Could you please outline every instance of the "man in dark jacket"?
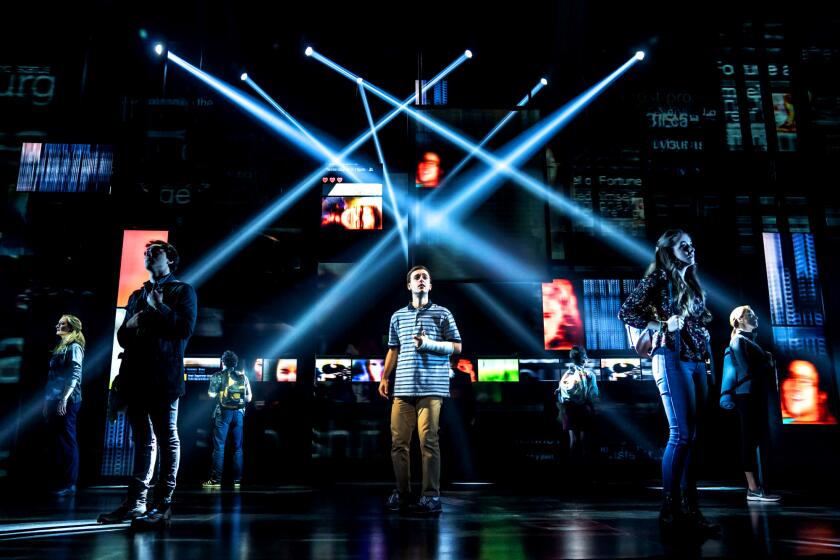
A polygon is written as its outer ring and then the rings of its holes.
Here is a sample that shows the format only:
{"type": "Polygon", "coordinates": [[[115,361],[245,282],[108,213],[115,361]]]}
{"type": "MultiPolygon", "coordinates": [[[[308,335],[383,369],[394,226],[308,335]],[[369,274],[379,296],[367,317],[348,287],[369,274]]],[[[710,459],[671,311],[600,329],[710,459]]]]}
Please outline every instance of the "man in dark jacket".
{"type": "Polygon", "coordinates": [[[114,381],[114,387],[127,407],[127,416],[132,429],[135,446],[134,471],[128,487],[126,500],[115,511],[99,516],[99,523],[117,523],[133,519],[132,527],[140,529],[168,526],[170,522],[172,497],[175,487],[180,455],[180,443],[177,430],[178,402],[184,391],[183,358],[186,345],[194,330],[197,312],[197,298],[192,286],[176,280],[173,275],[179,263],[178,253],[173,246],[163,241],[157,240],[148,243],[144,254],[145,266],[151,278],[130,296],[124,321],[117,333],[118,341],[124,350],[119,374],[114,381]],[[150,507],[146,508],[146,499],[154,468],[155,442],[157,442],[160,473],[150,507]]]}

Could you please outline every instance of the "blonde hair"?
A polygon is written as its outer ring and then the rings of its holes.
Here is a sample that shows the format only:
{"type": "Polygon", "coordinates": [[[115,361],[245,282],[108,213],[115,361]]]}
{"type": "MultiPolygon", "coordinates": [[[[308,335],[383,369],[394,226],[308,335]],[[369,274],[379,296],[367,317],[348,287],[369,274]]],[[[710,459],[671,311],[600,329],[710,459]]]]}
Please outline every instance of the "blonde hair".
{"type": "Polygon", "coordinates": [[[738,329],[737,325],[739,321],[747,311],[752,311],[750,305],[743,305],[733,309],[729,316],[729,323],[732,328],[731,338],[734,338],[737,334],[738,329]]]}
{"type": "Polygon", "coordinates": [[[74,315],[64,314],[60,319],[66,319],[67,323],[70,328],[70,332],[61,336],[61,340],[54,350],[55,351],[63,350],[73,343],[78,343],[84,350],[86,343],[85,338],[82,332],[82,323],[80,319],[74,315]]]}

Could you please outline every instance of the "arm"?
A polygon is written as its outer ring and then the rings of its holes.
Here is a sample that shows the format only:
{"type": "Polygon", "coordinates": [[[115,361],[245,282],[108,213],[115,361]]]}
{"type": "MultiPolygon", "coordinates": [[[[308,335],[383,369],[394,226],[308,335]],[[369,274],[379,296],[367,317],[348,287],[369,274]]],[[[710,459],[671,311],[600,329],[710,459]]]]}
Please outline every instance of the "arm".
{"type": "Polygon", "coordinates": [[[161,330],[160,334],[167,338],[176,339],[187,339],[192,336],[196,322],[197,312],[197,297],[193,287],[188,284],[182,284],[175,290],[176,296],[171,306],[163,302],[158,303],[154,309],[155,319],[155,325],[161,330]]]}
{"type": "Polygon", "coordinates": [[[126,308],[126,312],[122,323],[117,332],[117,338],[120,345],[123,349],[127,348],[131,343],[137,331],[136,328],[132,328],[127,325],[131,319],[135,316],[137,307],[137,301],[139,297],[140,291],[135,291],[130,297],[126,308]]]}
{"type": "Polygon", "coordinates": [[[219,386],[219,376],[215,373],[211,378],[208,389],[208,395],[211,399],[217,397],[219,389],[218,384],[219,386]]]}
{"type": "Polygon", "coordinates": [[[57,413],[62,416],[66,413],[66,405],[76,386],[81,384],[82,368],[83,359],[84,355],[84,351],[78,343],[72,343],[69,349],[71,357],[71,361],[70,365],[72,369],[70,377],[65,385],[64,390],[57,404],[57,413]]]}
{"type": "MultiPolygon", "coordinates": [[[[252,393],[250,383],[247,377],[247,376],[244,377],[245,383],[245,399],[248,404],[252,401],[252,393]]],[[[244,376],[244,371],[243,374],[244,376]]]]}
{"type": "Polygon", "coordinates": [[[742,336],[735,336],[730,345],[731,348],[733,364],[738,372],[738,378],[746,377],[750,375],[750,367],[748,354],[746,345],[747,343],[742,336]]]}
{"type": "Polygon", "coordinates": [[[442,341],[436,341],[431,339],[426,336],[415,336],[418,351],[422,351],[447,356],[460,354],[462,350],[462,344],[460,334],[455,323],[454,318],[448,311],[441,324],[441,331],[442,341]]]}
{"type": "Polygon", "coordinates": [[[660,286],[660,280],[658,274],[650,274],[641,280],[634,291],[628,297],[622,305],[618,315],[619,319],[625,323],[635,328],[641,329],[648,328],[654,330],[660,330],[660,324],[651,309],[655,309],[655,301],[653,301],[660,286]]]}
{"type": "Polygon", "coordinates": [[[390,377],[396,367],[398,359],[399,347],[390,347],[386,356],[384,369],[379,387],[379,393],[382,397],[387,398],[389,397],[389,391],[390,377]]]}

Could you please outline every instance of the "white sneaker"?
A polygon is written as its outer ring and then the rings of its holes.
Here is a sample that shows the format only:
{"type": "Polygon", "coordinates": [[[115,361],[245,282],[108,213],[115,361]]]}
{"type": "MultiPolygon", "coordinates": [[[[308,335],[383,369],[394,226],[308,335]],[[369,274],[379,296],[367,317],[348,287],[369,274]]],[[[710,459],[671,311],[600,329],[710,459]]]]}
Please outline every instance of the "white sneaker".
{"type": "Polygon", "coordinates": [[[781,496],[773,494],[766,494],[763,488],[759,487],[756,491],[747,490],[747,502],[778,502],[781,500],[781,496]]]}

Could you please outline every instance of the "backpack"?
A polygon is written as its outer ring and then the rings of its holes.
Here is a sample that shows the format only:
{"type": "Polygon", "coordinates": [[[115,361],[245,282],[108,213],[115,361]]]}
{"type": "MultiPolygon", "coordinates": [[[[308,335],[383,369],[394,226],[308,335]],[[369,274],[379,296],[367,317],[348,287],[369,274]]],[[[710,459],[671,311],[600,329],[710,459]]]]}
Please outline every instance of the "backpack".
{"type": "Polygon", "coordinates": [[[751,378],[749,375],[740,376],[737,361],[733,353],[732,344],[732,340],[725,350],[723,360],[723,366],[721,382],[720,407],[727,410],[735,408],[734,397],[740,388],[742,393],[749,393],[751,378]]]}
{"type": "Polygon", "coordinates": [[[244,373],[237,372],[231,369],[223,371],[222,387],[219,392],[219,401],[222,408],[229,409],[244,409],[247,403],[245,398],[246,390],[246,379],[244,373]]]}

